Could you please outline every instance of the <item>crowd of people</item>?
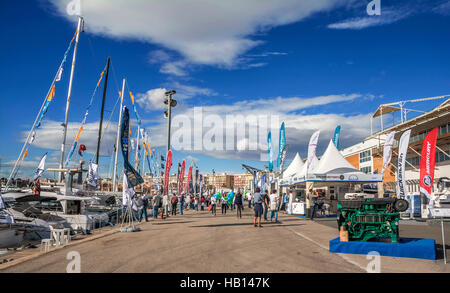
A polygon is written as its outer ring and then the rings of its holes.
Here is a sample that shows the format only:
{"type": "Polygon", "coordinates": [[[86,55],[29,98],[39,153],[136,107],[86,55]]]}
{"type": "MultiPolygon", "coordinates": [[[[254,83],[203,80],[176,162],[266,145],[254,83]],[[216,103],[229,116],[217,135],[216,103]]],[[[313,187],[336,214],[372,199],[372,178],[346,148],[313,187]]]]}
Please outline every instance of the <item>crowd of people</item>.
{"type": "Polygon", "coordinates": [[[222,215],[236,211],[236,217],[241,219],[245,206],[254,210],[253,222],[255,227],[262,227],[261,222],[261,218],[268,222],[268,214],[270,217],[270,221],[278,222],[278,214],[279,210],[285,210],[287,202],[287,195],[279,196],[276,190],[272,190],[270,196],[267,192],[261,192],[260,188],[256,188],[255,193],[243,192],[239,189],[236,194],[233,191],[229,192],[219,192],[214,194],[204,195],[198,195],[184,194],[178,195],[174,193],[170,195],[164,194],[161,191],[154,195],[144,194],[137,197],[137,205],[139,209],[136,219],[140,222],[144,220],[148,222],[149,218],[149,209],[151,212],[151,217],[165,219],[170,216],[182,215],[185,210],[192,210],[202,212],[208,211],[213,216],[217,216],[217,207],[220,205],[222,215]]]}

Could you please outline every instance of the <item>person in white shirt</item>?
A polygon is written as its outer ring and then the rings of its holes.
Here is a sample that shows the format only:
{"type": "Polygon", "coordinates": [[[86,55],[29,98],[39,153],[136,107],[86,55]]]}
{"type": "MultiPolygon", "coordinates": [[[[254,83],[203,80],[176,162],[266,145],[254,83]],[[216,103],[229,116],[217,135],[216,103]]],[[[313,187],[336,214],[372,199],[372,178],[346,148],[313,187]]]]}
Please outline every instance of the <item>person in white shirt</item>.
{"type": "Polygon", "coordinates": [[[276,190],[273,190],[271,195],[269,196],[270,202],[270,220],[272,223],[273,217],[275,217],[275,222],[278,222],[278,204],[279,198],[276,190]]]}
{"type": "Polygon", "coordinates": [[[252,196],[250,192],[248,192],[248,207],[251,208],[252,206],[252,196]]]}
{"type": "Polygon", "coordinates": [[[217,200],[214,194],[211,198],[211,206],[212,206],[211,210],[212,214],[214,214],[215,217],[216,215],[216,204],[217,200]]]}

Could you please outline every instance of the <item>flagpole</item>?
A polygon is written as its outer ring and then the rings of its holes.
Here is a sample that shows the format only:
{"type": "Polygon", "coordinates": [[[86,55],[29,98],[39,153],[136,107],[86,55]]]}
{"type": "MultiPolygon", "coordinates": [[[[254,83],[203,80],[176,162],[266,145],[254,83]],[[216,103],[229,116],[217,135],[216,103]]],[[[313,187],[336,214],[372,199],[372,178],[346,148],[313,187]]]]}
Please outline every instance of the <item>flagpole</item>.
{"type": "Polygon", "coordinates": [[[120,133],[122,120],[123,104],[124,93],[126,80],[124,77],[123,82],[121,96],[121,101],[119,115],[119,120],[117,129],[116,146],[114,163],[113,180],[113,191],[116,192],[118,191],[117,184],[117,170],[118,158],[120,139],[120,133]]]}
{"type": "MultiPolygon", "coordinates": [[[[69,85],[67,99],[65,117],[64,127],[63,134],[63,138],[61,146],[61,155],[59,167],[61,169],[63,169],[64,160],[65,146],[67,134],[68,119],[70,104],[71,96],[72,92],[73,80],[75,68],[77,52],[81,27],[83,20],[81,16],[79,16],[78,19],[77,32],[75,41],[73,57],[69,85]]],[[[63,174],[61,171],[59,174],[58,182],[62,182],[63,174]]]]}

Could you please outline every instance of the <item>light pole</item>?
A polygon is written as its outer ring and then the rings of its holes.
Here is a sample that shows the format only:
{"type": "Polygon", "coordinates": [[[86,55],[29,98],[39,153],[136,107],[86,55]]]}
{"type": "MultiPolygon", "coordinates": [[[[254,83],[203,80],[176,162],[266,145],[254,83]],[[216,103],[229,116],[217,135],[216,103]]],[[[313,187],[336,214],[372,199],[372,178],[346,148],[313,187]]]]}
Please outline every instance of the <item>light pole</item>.
{"type": "Polygon", "coordinates": [[[172,107],[176,107],[177,103],[178,102],[171,97],[175,94],[176,94],[176,90],[172,90],[165,93],[166,98],[164,102],[167,105],[168,109],[168,110],[164,112],[164,117],[167,118],[168,118],[167,133],[167,151],[171,150],[170,149],[170,140],[171,120],[171,109],[172,107]]]}

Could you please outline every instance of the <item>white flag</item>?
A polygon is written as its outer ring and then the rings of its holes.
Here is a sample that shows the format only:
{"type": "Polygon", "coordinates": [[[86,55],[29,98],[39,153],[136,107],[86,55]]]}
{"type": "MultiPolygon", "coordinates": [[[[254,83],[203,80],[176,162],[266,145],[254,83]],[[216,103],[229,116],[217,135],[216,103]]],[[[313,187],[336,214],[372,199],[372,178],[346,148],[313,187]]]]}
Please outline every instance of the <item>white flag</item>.
{"type": "Polygon", "coordinates": [[[0,188],[0,210],[5,209],[6,207],[3,200],[1,190],[1,185],[0,188]]]}
{"type": "Polygon", "coordinates": [[[36,131],[33,131],[33,132],[30,138],[29,143],[30,144],[32,144],[34,141],[36,137],[36,131]]]}
{"type": "Polygon", "coordinates": [[[42,158],[35,173],[35,175],[33,179],[33,181],[35,181],[40,178],[43,173],[45,169],[45,164],[47,156],[47,152],[42,158]]]}
{"type": "Polygon", "coordinates": [[[383,156],[383,165],[381,173],[384,178],[384,173],[391,161],[392,157],[392,151],[395,134],[395,132],[391,132],[387,137],[384,145],[383,156]]]}
{"type": "Polygon", "coordinates": [[[406,194],[406,188],[405,167],[406,157],[408,149],[409,142],[411,130],[406,130],[402,135],[400,139],[399,146],[398,160],[397,169],[397,198],[402,198],[407,195],[406,194]]]}
{"type": "Polygon", "coordinates": [[[127,205],[131,202],[132,209],[136,211],[138,210],[137,206],[134,200],[133,200],[135,193],[135,192],[134,188],[129,188],[128,185],[128,181],[126,176],[124,173],[123,178],[123,195],[122,202],[124,207],[129,206],[127,205]]]}
{"type": "Polygon", "coordinates": [[[98,165],[91,162],[90,162],[89,166],[88,181],[88,185],[95,187],[97,186],[97,181],[100,179],[98,173],[98,165]]]}
{"type": "Polygon", "coordinates": [[[136,143],[135,139],[130,139],[130,142],[132,150],[135,150],[136,148],[136,143]]]}
{"type": "Polygon", "coordinates": [[[57,74],[55,81],[56,82],[60,81],[62,76],[63,70],[63,69],[61,66],[57,74]]]}
{"type": "Polygon", "coordinates": [[[320,133],[320,131],[316,131],[311,137],[309,142],[308,149],[307,167],[307,171],[309,171],[310,168],[316,153],[316,150],[319,137],[320,133]]]}

